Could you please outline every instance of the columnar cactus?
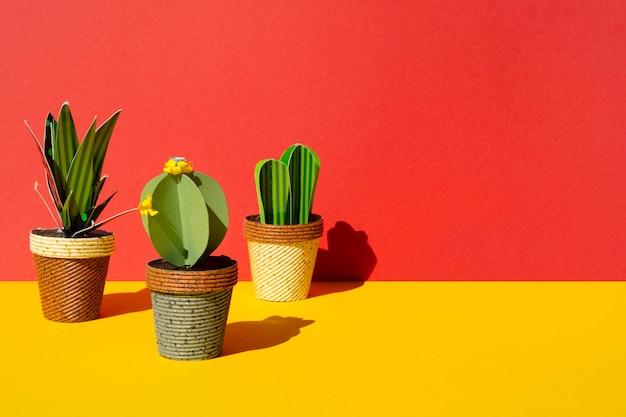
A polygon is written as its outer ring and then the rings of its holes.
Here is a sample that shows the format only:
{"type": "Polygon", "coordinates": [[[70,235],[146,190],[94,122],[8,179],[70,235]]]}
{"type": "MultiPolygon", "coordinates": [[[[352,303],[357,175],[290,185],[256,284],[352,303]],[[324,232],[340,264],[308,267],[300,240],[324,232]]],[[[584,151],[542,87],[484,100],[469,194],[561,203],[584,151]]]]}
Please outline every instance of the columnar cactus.
{"type": "Polygon", "coordinates": [[[141,194],[141,202],[138,208],[142,216],[143,225],[155,249],[163,259],[179,267],[191,267],[212,253],[222,241],[226,233],[228,224],[228,210],[225,195],[220,185],[208,175],[193,170],[192,164],[181,157],[169,159],[162,170],[165,172],[155,177],[146,184],[141,194]]]}
{"type": "Polygon", "coordinates": [[[304,224],[308,223],[312,208],[313,200],[320,167],[320,161],[317,155],[309,148],[300,144],[295,144],[285,150],[280,159],[269,159],[261,160],[255,167],[255,178],[259,207],[261,223],[278,225],[293,224],[304,224]]]}

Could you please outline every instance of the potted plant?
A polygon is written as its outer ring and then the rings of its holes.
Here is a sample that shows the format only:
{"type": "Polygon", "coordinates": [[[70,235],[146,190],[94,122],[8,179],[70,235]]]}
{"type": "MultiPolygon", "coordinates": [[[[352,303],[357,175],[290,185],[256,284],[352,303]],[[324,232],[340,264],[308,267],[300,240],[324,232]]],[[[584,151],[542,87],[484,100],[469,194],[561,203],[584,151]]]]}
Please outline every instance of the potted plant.
{"type": "Polygon", "coordinates": [[[259,161],[254,172],[260,214],[247,216],[244,221],[244,234],[247,240],[253,285],[256,297],[268,301],[293,301],[307,299],[320,238],[323,234],[323,220],[321,216],[312,213],[312,205],[320,167],[320,161],[317,155],[309,148],[301,144],[295,144],[285,150],[280,159],[267,159],[259,161]]]}
{"type": "Polygon", "coordinates": [[[38,185],[35,181],[35,189],[55,222],[56,228],[30,230],[30,249],[34,257],[43,314],[46,319],[62,322],[80,322],[96,319],[99,315],[110,256],[115,249],[115,234],[98,229],[107,222],[133,209],[118,214],[100,222],[99,217],[115,193],[99,203],[99,197],[107,177],[101,175],[105,156],[112,133],[120,113],[120,109],[96,129],[96,117],[79,144],[69,102],[61,106],[57,121],[49,112],[45,122],[43,146],[25,120],[25,123],[34,139],[43,163],[47,187],[53,208],[48,203],[38,189],[38,185]]]}
{"type": "Polygon", "coordinates": [[[226,234],[228,223],[228,211],[226,199],[221,186],[209,176],[193,170],[192,164],[180,156],[167,161],[161,174],[149,181],[142,191],[139,207],[144,227],[155,249],[161,258],[148,262],[146,272],[147,286],[151,291],[158,352],[162,357],[178,360],[200,360],[218,357],[221,353],[233,286],[237,283],[238,273],[237,262],[225,256],[211,256],[226,234]]]}

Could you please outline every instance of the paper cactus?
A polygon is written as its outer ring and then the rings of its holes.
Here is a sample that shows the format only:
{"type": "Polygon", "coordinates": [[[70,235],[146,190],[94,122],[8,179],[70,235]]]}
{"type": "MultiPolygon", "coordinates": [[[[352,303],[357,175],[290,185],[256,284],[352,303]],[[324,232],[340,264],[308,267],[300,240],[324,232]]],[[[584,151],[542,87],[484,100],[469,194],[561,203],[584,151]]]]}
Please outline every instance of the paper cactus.
{"type": "MultiPolygon", "coordinates": [[[[95,117],[83,140],[79,143],[69,104],[65,102],[61,107],[57,121],[50,112],[46,118],[43,146],[25,121],[36,143],[43,162],[47,185],[55,210],[51,209],[45,199],[41,196],[59,229],[63,231],[64,237],[80,237],[96,229],[117,215],[98,223],[98,218],[115,193],[98,205],[98,200],[107,176],[101,176],[104,160],[110,139],[121,110],[116,112],[97,129],[95,117]]],[[[36,182],[34,188],[38,191],[36,182]]]]}
{"type": "Polygon", "coordinates": [[[304,224],[308,223],[312,208],[313,200],[320,167],[320,161],[317,155],[309,148],[300,144],[295,144],[285,150],[280,159],[269,159],[261,160],[255,167],[255,178],[260,214],[261,223],[278,225],[293,224],[304,224]]]}
{"type": "Polygon", "coordinates": [[[141,194],[141,202],[138,208],[142,215],[143,226],[148,234],[155,249],[163,259],[179,267],[191,267],[213,252],[222,241],[226,233],[228,224],[228,210],[225,195],[220,185],[208,175],[193,170],[192,164],[181,157],[169,159],[163,169],[163,173],[150,180],[145,186],[141,194]]]}

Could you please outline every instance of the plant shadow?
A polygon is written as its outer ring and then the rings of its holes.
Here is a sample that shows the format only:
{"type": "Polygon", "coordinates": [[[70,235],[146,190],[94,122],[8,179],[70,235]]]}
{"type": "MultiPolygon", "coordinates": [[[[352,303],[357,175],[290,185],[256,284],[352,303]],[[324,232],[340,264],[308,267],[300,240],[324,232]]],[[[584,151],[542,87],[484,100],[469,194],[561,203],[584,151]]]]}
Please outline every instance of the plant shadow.
{"type": "Polygon", "coordinates": [[[313,275],[313,283],[308,297],[313,297],[335,292],[345,291],[359,287],[370,277],[377,263],[377,257],[368,242],[368,235],[363,231],[357,231],[348,223],[344,221],[339,221],[327,233],[328,249],[319,249],[313,275]]]}
{"type": "Polygon", "coordinates": [[[105,294],[103,297],[99,318],[104,318],[148,310],[152,308],[150,293],[150,291],[147,287],[136,292],[105,294]]]}
{"type": "Polygon", "coordinates": [[[300,334],[300,329],[313,323],[315,320],[305,320],[301,318],[291,317],[272,316],[259,321],[247,321],[228,323],[226,327],[225,337],[222,352],[222,356],[226,356],[244,352],[269,348],[282,344],[288,341],[292,338],[300,334]]]}
{"type": "Polygon", "coordinates": [[[312,298],[330,294],[343,292],[352,290],[360,287],[363,285],[363,281],[328,282],[321,282],[312,282],[309,291],[307,298],[312,298]]]}

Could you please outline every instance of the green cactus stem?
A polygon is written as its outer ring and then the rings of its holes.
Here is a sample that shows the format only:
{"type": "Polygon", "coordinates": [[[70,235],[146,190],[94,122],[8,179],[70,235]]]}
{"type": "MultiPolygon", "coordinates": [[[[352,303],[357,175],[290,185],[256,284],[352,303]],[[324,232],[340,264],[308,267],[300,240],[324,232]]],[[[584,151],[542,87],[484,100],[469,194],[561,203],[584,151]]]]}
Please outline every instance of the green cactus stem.
{"type": "Polygon", "coordinates": [[[281,157],[281,161],[288,165],[290,180],[290,193],[287,208],[287,216],[290,224],[307,224],[312,210],[313,200],[320,168],[320,161],[316,154],[309,148],[300,144],[296,144],[287,149],[281,157]]]}
{"type": "Polygon", "coordinates": [[[285,225],[287,217],[287,207],[290,191],[289,174],[288,167],[281,161],[274,159],[267,159],[259,162],[255,169],[255,174],[260,213],[261,223],[268,224],[285,225]]]}
{"type": "Polygon", "coordinates": [[[300,144],[296,144],[286,149],[280,159],[266,159],[259,162],[255,168],[255,177],[261,222],[265,224],[283,225],[288,224],[307,224],[310,216],[320,167],[320,161],[316,154],[309,148],[300,144]]]}
{"type": "Polygon", "coordinates": [[[189,172],[182,172],[178,174],[164,173],[157,176],[148,182],[142,191],[140,209],[143,214],[153,214],[142,216],[143,225],[150,238],[155,249],[163,259],[179,267],[190,267],[212,253],[222,241],[227,231],[228,219],[228,210],[225,196],[221,187],[214,179],[200,172],[192,172],[189,168],[189,172]]]}

